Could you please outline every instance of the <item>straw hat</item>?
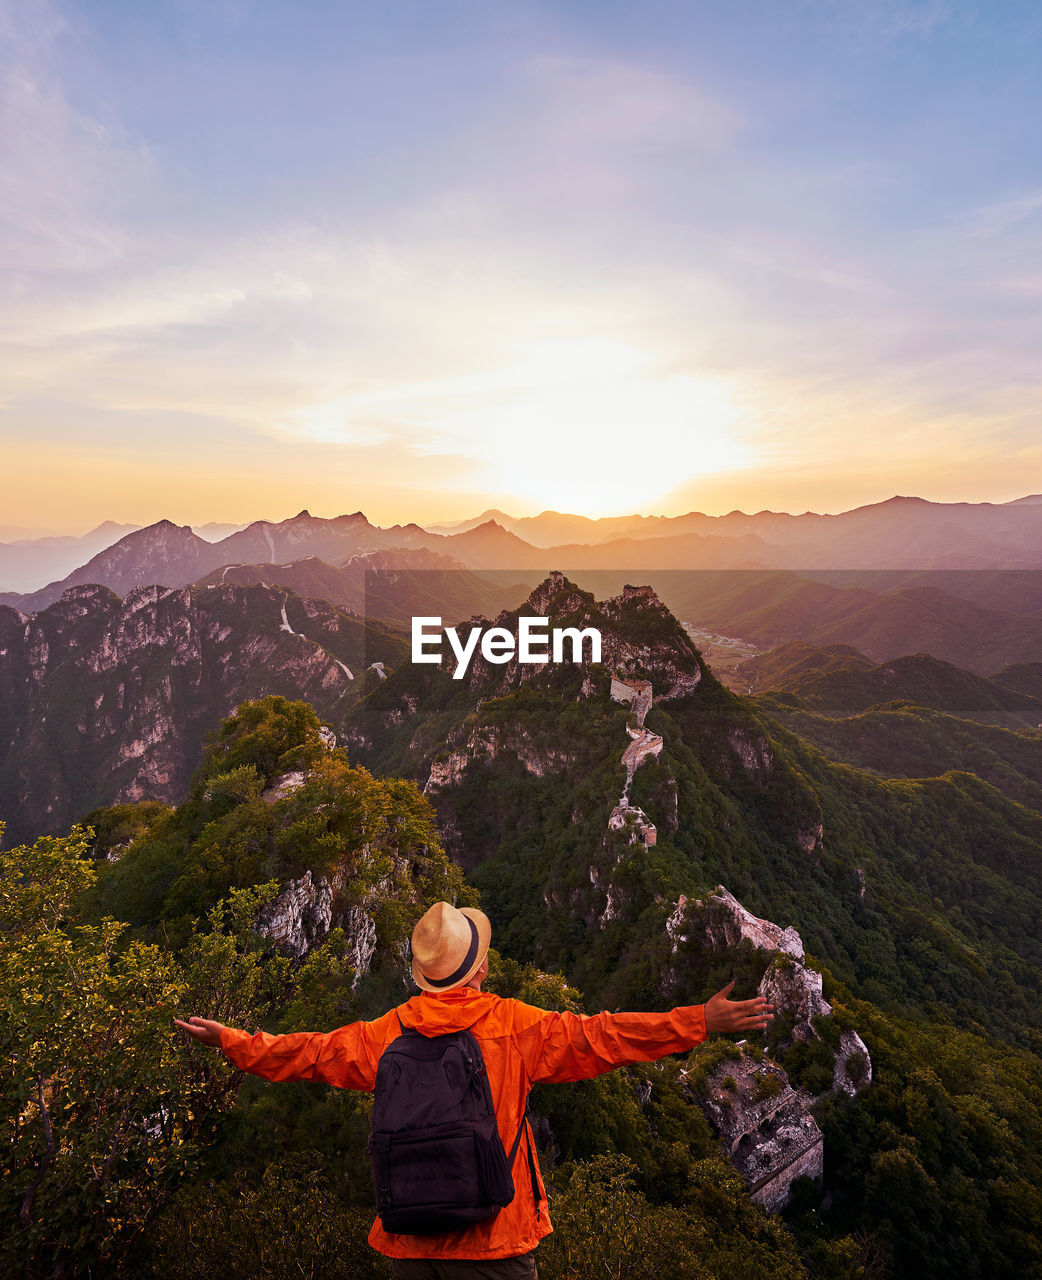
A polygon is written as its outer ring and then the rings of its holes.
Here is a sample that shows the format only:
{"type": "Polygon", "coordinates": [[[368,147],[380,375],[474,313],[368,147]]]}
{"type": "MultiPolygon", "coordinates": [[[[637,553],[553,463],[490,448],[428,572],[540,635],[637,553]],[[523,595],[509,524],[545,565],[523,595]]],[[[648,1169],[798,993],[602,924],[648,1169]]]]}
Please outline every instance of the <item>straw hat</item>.
{"type": "Polygon", "coordinates": [[[412,934],[412,974],[417,985],[425,991],[442,992],[464,985],[476,973],[489,948],[491,933],[490,921],[480,910],[465,907],[459,909],[442,900],[434,904],[417,923],[412,934]]]}

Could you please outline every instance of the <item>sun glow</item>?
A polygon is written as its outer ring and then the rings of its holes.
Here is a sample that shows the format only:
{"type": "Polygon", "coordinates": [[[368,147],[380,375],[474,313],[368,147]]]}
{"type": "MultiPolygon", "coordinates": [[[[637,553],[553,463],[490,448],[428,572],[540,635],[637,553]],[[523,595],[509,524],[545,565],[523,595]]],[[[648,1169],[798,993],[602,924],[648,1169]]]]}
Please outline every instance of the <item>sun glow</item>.
{"type": "Polygon", "coordinates": [[[489,414],[489,430],[480,448],[487,486],[533,504],[603,514],[647,508],[682,481],[745,465],[748,452],[735,433],[742,412],[732,386],[701,375],[657,371],[649,357],[622,342],[561,343],[531,351],[523,365],[527,375],[525,391],[514,403],[502,404],[489,414]]]}
{"type": "Polygon", "coordinates": [[[737,433],[744,410],[733,383],[699,374],[672,371],[634,344],[607,337],[518,344],[497,368],[458,376],[412,382],[366,391],[308,407],[295,417],[295,430],[306,439],[348,443],[413,437],[422,453],[466,455],[477,466],[475,481],[488,491],[506,495],[527,506],[554,507],[597,515],[647,508],[682,483],[718,472],[740,469],[749,463],[749,450],[737,433]]]}

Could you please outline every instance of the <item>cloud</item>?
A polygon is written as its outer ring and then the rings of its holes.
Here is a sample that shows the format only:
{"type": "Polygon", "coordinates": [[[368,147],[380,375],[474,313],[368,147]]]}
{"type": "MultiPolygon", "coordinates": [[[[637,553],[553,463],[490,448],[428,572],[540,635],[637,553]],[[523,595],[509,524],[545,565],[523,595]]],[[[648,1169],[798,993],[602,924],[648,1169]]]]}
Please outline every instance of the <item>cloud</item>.
{"type": "Polygon", "coordinates": [[[617,152],[652,144],[657,147],[681,146],[714,153],[732,142],[742,125],[742,115],[732,105],[691,82],[651,65],[616,59],[546,54],[528,59],[523,65],[524,80],[535,102],[535,130],[551,132],[564,149],[594,148],[617,152]]]}
{"type": "Polygon", "coordinates": [[[0,19],[0,266],[16,272],[90,271],[109,267],[123,256],[132,237],[120,223],[120,207],[133,200],[154,178],[153,161],[145,144],[73,107],[64,91],[58,66],[60,49],[78,39],[76,33],[57,8],[43,0],[14,0],[0,19]]]}
{"type": "Polygon", "coordinates": [[[1015,198],[979,205],[961,214],[957,220],[968,236],[984,239],[995,239],[1034,221],[1038,215],[1042,215],[1042,190],[1036,190],[1015,198]]]}
{"type": "Polygon", "coordinates": [[[809,7],[839,26],[851,27],[885,41],[914,36],[926,37],[947,26],[957,23],[972,22],[976,7],[965,0],[853,0],[809,0],[809,7]]]}

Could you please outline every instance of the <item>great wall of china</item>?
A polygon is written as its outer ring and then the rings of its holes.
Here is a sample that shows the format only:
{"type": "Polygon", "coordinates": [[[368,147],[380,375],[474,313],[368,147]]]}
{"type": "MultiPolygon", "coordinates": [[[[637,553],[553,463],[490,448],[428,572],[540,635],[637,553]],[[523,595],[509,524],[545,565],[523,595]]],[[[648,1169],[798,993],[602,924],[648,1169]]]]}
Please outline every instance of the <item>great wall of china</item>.
{"type": "Polygon", "coordinates": [[[657,830],[643,810],[629,803],[629,791],[634,772],[644,760],[651,756],[656,756],[662,751],[662,738],[644,727],[644,719],[652,704],[652,684],[649,680],[628,679],[612,676],[610,694],[614,701],[630,705],[634,724],[627,724],[627,732],[632,739],[622,754],[622,762],[626,770],[626,780],[623,792],[608,821],[609,830],[616,831],[627,829],[631,831],[631,844],[639,839],[647,849],[657,844],[657,830]]]}

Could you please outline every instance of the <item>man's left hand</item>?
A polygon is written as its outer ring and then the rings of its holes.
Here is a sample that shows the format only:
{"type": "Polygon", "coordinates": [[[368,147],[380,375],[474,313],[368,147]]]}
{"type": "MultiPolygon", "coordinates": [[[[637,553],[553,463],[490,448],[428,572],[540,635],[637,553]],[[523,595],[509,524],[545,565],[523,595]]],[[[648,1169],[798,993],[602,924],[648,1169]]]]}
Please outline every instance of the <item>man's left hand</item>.
{"type": "Polygon", "coordinates": [[[731,1001],[726,998],[735,985],[734,979],[705,1003],[705,1019],[707,1031],[735,1033],[764,1029],[773,1017],[773,1006],[763,997],[742,1001],[731,1001]]]}

